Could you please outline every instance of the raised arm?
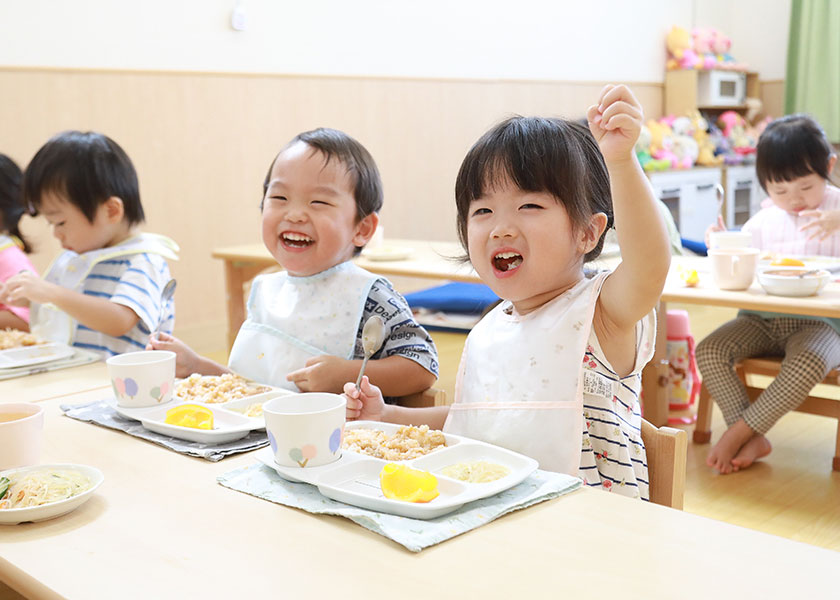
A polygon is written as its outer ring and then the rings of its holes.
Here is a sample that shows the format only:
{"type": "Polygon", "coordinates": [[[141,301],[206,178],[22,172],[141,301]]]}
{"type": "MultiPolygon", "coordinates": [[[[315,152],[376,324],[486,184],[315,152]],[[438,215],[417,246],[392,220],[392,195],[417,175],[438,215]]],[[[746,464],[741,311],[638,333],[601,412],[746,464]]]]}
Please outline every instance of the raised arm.
{"type": "Polygon", "coordinates": [[[598,143],[605,160],[610,178],[616,232],[623,260],[605,282],[599,300],[599,317],[608,330],[623,333],[632,331],[636,323],[658,303],[670,264],[670,249],[667,230],[656,204],[656,200],[651,187],[635,155],[634,146],[641,128],[643,117],[642,108],[630,90],[622,85],[608,85],[603,90],[598,104],[590,107],[587,114],[590,129],[598,143]]]}

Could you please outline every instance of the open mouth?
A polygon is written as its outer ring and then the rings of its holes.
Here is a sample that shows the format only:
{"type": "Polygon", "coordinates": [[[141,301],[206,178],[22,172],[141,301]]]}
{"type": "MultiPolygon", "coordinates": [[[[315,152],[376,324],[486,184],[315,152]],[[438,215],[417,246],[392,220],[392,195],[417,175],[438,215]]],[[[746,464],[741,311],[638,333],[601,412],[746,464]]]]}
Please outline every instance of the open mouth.
{"type": "Polygon", "coordinates": [[[523,260],[522,256],[516,252],[506,251],[494,255],[492,261],[495,269],[504,272],[518,268],[522,264],[523,260]]]}
{"type": "Polygon", "coordinates": [[[315,243],[315,240],[310,237],[303,234],[292,232],[285,232],[280,235],[282,241],[284,244],[293,248],[305,248],[310,246],[315,243]]]}

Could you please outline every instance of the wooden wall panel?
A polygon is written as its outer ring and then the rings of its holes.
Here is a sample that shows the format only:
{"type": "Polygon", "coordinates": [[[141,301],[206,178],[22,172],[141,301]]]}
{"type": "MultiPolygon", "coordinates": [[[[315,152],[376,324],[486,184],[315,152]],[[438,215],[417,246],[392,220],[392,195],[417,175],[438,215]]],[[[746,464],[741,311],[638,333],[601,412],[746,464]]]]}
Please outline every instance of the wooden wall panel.
{"type": "MultiPolygon", "coordinates": [[[[172,236],[182,246],[181,260],[172,267],[178,282],[176,332],[200,349],[224,348],[224,298],[222,265],[209,257],[212,247],[259,241],[259,202],[264,174],[279,148],[298,132],[323,125],[343,129],[361,141],[373,153],[382,173],[387,198],[381,217],[388,237],[455,240],[453,186],[459,164],[469,146],[492,124],[512,113],[581,117],[602,88],[600,83],[431,80],[184,73],[124,72],[0,68],[0,118],[2,122],[0,149],[24,165],[47,138],[64,129],[98,130],[111,136],[126,149],[138,170],[147,223],[144,229],[172,236]]],[[[24,229],[37,243],[36,266],[43,270],[59,249],[42,219],[26,219],[24,229]]],[[[662,86],[658,83],[632,85],[649,116],[661,115],[662,86]]]]}

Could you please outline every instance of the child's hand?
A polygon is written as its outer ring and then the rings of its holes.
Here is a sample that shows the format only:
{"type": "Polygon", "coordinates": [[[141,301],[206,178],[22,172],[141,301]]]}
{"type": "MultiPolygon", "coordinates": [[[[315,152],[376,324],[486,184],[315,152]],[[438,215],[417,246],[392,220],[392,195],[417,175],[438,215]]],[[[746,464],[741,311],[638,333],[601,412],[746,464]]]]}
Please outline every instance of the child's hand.
{"type": "Polygon", "coordinates": [[[29,271],[21,271],[6,281],[4,297],[8,300],[7,304],[18,305],[26,305],[27,301],[43,304],[53,301],[54,293],[56,286],[42,279],[37,275],[29,271]]]}
{"type": "Polygon", "coordinates": [[[287,374],[287,380],[295,383],[302,392],[337,392],[341,390],[343,385],[350,377],[347,366],[350,361],[331,355],[319,355],[311,358],[305,363],[305,367],[287,374]]]}
{"type": "Polygon", "coordinates": [[[181,340],[169,334],[163,332],[159,332],[157,338],[150,336],[149,341],[146,346],[146,350],[166,350],[175,352],[176,356],[176,377],[181,378],[185,378],[194,373],[200,372],[201,357],[181,340]]]}
{"type": "Polygon", "coordinates": [[[726,227],[722,215],[718,214],[717,222],[709,226],[706,231],[704,240],[707,248],[711,248],[710,240],[710,236],[712,232],[722,231],[726,231],[726,227]]]}
{"type": "Polygon", "coordinates": [[[591,106],[586,113],[590,129],[598,144],[606,162],[619,161],[635,158],[634,153],[634,147],[640,133],[643,120],[643,112],[640,104],[630,90],[624,85],[610,85],[604,87],[597,105],[591,106]]]}
{"type": "Polygon", "coordinates": [[[840,211],[836,210],[806,210],[799,212],[799,216],[814,218],[814,220],[801,227],[800,231],[810,231],[809,240],[824,240],[835,232],[840,228],[840,211]]]}
{"type": "Polygon", "coordinates": [[[354,382],[348,382],[344,384],[344,395],[347,399],[346,414],[347,421],[356,420],[369,420],[378,421],[382,420],[383,413],[385,409],[385,404],[381,391],[378,387],[371,384],[367,376],[363,376],[360,385],[360,390],[357,390],[354,382]]]}

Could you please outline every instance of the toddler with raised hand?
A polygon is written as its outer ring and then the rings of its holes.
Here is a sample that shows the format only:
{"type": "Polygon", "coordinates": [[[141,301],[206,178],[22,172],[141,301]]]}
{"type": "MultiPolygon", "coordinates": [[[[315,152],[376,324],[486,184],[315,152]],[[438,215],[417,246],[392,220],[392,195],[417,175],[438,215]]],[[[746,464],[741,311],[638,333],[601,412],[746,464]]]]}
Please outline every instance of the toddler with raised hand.
{"type": "Polygon", "coordinates": [[[478,275],[504,300],[475,326],[467,339],[458,376],[455,401],[451,406],[414,409],[384,404],[378,389],[364,380],[359,394],[351,383],[345,386],[348,419],[376,419],[405,424],[421,424],[493,443],[538,459],[541,468],[580,476],[586,484],[644,499],[649,498],[646,458],[640,431],[641,419],[638,401],[641,370],[654,351],[655,318],[652,309],[657,304],[670,264],[669,239],[654,196],[633,151],[642,123],[642,109],[628,87],[609,85],[587,113],[588,127],[561,119],[515,117],[502,122],[479,139],[463,161],[456,184],[459,236],[478,275]],[[615,270],[586,277],[582,266],[600,254],[604,233],[614,218],[623,260],[615,270]]]}
{"type": "Polygon", "coordinates": [[[284,147],[270,165],[263,187],[262,212],[262,238],[265,246],[285,271],[258,276],[253,282],[248,303],[248,317],[238,332],[227,367],[199,355],[178,339],[167,335],[149,341],[149,348],[171,350],[177,353],[176,375],[184,377],[192,373],[215,375],[233,371],[258,382],[299,391],[340,392],[345,381],[356,378],[365,354],[362,345],[362,325],[371,315],[379,315],[386,323],[386,340],[366,367],[366,372],[393,398],[429,389],[438,376],[437,352],[429,335],[414,319],[408,305],[387,280],[357,266],[350,260],[359,253],[375,232],[383,199],[380,175],[371,155],[360,143],[342,131],[322,128],[299,134],[284,147]]]}
{"type": "MultiPolygon", "coordinates": [[[[797,408],[830,370],[840,364],[840,320],[836,319],[746,310],[741,310],[736,318],[718,328],[699,343],[696,349],[697,362],[704,385],[721,410],[728,428],[707,456],[707,465],[724,475],[745,468],[771,452],[772,447],[765,434],[786,413],[797,408]],[[734,370],[735,362],[745,358],[768,355],[784,357],[780,373],[752,404],[742,383],[734,370]]],[[[830,174],[838,158],[822,130],[812,118],[804,115],[790,115],[773,121],[762,134],[757,145],[756,170],[759,182],[768,195],[760,210],[741,229],[752,233],[752,246],[780,257],[809,255],[840,256],[840,189],[830,184],[830,174]]],[[[719,221],[710,231],[723,229],[723,222],[719,221]]]]}

